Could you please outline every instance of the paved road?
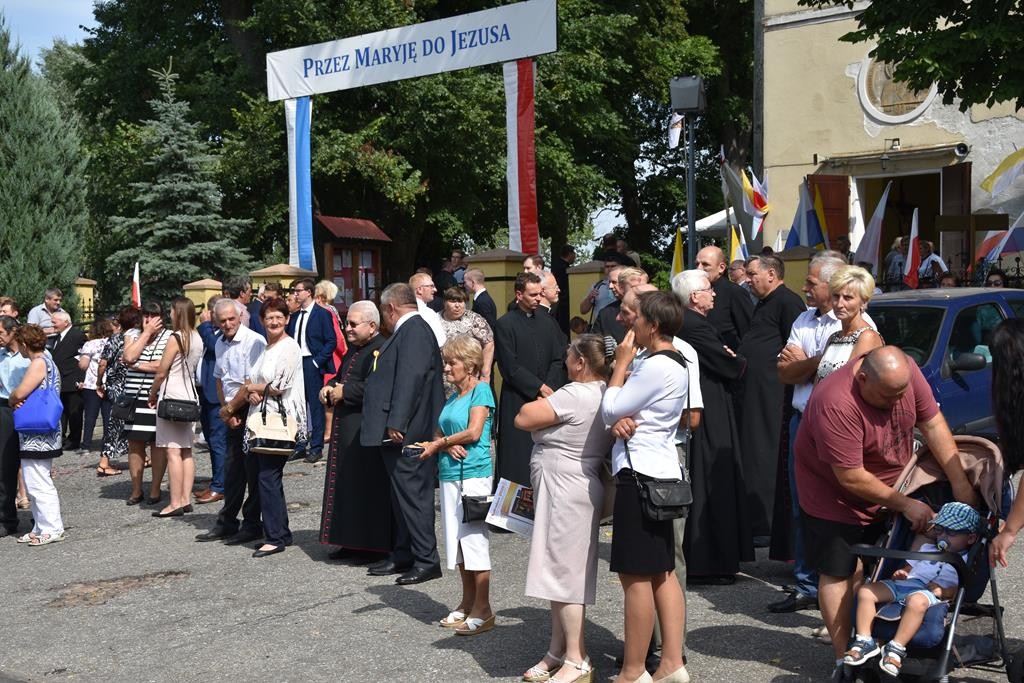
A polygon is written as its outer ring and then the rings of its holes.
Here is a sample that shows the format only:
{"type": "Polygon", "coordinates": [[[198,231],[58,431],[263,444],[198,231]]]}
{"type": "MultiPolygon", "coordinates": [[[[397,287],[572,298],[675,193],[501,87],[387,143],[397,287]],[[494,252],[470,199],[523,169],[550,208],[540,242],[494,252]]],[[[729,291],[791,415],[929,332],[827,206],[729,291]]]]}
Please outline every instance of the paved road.
{"type": "MultiPolygon", "coordinates": [[[[492,602],[499,618],[496,630],[476,637],[456,637],[433,625],[459,598],[455,576],[409,588],[397,587],[390,579],[367,577],[363,569],[326,562],[327,549],[316,542],[324,468],[295,462],[286,468],[286,489],[296,546],[270,558],[252,559],[248,548],[194,543],[193,535],[212,526],[216,510],[204,505],[185,518],[153,519],[150,509],[124,506],[130,488],[126,476],[97,479],[89,456],[66,456],[57,460],[56,478],[68,532],[68,541],[36,549],[16,544],[11,538],[1,539],[0,682],[7,681],[513,681],[545,652],[549,630],[545,603],[523,597],[528,542],[513,535],[492,536],[493,579],[492,602]]],[[[699,588],[688,593],[690,669],[697,681],[820,681],[828,678],[830,656],[827,646],[809,637],[818,615],[812,612],[773,616],[762,607],[780,596],[775,587],[788,579],[786,565],[764,561],[744,565],[744,576],[732,587],[699,588]]],[[[607,566],[611,527],[603,527],[598,604],[588,612],[587,642],[601,681],[612,680],[622,632],[622,592],[607,566]]],[[[1015,548],[1011,568],[1000,573],[1010,637],[1024,633],[1024,599],[1019,592],[1024,556],[1015,548]]],[[[998,673],[974,672],[954,680],[1005,681],[998,673]]],[[[200,474],[208,474],[208,456],[199,453],[200,474]]]]}

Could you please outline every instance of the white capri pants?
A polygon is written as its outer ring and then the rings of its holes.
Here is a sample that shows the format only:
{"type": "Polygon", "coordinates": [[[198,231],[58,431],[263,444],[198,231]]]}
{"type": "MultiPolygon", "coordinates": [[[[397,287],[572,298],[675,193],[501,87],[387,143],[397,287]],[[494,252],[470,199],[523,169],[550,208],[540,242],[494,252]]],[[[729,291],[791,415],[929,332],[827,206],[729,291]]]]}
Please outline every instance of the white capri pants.
{"type": "Polygon", "coordinates": [[[26,490],[31,502],[31,511],[34,521],[33,532],[36,536],[47,534],[53,536],[65,532],[61,516],[59,497],[51,476],[52,458],[42,459],[22,458],[21,463],[26,490]]]}
{"type": "MultiPolygon", "coordinates": [[[[491,567],[489,552],[489,539],[486,522],[480,521],[466,523],[462,522],[463,508],[460,493],[460,481],[441,481],[441,516],[444,535],[447,569],[453,570],[461,563],[467,571],[489,571],[491,567]]],[[[478,496],[490,495],[493,481],[489,476],[462,480],[463,495],[478,496]]]]}

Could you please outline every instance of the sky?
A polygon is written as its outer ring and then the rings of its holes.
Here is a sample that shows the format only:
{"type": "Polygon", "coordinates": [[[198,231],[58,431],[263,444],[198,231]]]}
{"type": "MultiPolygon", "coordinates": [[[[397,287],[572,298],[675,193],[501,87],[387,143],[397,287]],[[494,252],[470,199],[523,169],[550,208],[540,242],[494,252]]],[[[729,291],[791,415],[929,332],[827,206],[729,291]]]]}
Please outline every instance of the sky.
{"type": "Polygon", "coordinates": [[[0,12],[4,13],[5,23],[11,32],[14,42],[20,43],[23,52],[28,54],[35,65],[40,60],[40,49],[51,47],[55,38],[63,38],[71,43],[81,42],[86,35],[79,25],[94,25],[92,12],[93,0],[0,0],[0,12]]]}

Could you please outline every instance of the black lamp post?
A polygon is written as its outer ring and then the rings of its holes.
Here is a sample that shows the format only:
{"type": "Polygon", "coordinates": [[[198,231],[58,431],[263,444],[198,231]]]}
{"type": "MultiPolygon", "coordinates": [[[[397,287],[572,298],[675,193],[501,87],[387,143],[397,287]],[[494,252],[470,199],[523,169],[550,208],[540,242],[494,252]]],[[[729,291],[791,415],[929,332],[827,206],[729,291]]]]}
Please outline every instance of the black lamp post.
{"type": "Polygon", "coordinates": [[[694,267],[697,249],[697,241],[695,221],[695,157],[694,124],[697,115],[705,110],[704,82],[701,76],[679,76],[671,79],[669,84],[672,110],[683,115],[686,123],[686,131],[687,179],[686,183],[687,203],[687,222],[688,226],[687,241],[687,260],[689,269],[694,267]]]}

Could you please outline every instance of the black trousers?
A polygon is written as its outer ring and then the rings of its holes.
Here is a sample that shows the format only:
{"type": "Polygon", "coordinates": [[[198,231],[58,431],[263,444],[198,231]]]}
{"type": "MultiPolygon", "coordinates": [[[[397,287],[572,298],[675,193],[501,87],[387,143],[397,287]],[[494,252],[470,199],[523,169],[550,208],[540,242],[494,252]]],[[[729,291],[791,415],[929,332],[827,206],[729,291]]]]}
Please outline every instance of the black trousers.
{"type": "Polygon", "coordinates": [[[63,407],[63,411],[61,416],[62,430],[64,437],[64,449],[78,449],[81,445],[83,426],[83,409],[84,405],[81,390],[61,392],[60,396],[63,407]]]}
{"type": "Polygon", "coordinates": [[[0,406],[0,524],[12,532],[17,529],[18,521],[16,504],[17,492],[17,473],[20,466],[20,448],[18,436],[14,429],[13,411],[7,404],[6,399],[0,399],[4,402],[0,406]]]}
{"type": "Polygon", "coordinates": [[[289,526],[289,520],[284,492],[282,476],[287,457],[279,455],[271,455],[251,453],[245,457],[257,460],[258,465],[259,491],[265,543],[276,546],[285,546],[292,544],[292,536],[289,526]]]}
{"type": "Polygon", "coordinates": [[[259,484],[259,465],[256,458],[243,453],[242,449],[246,414],[240,414],[242,422],[240,427],[227,430],[224,476],[225,481],[224,504],[218,516],[217,527],[225,533],[231,534],[239,530],[238,513],[242,513],[241,529],[248,533],[261,534],[263,530],[261,519],[261,508],[259,484]]]}
{"type": "Polygon", "coordinates": [[[424,461],[403,456],[401,446],[382,445],[381,456],[391,481],[391,499],[397,528],[395,545],[390,558],[397,564],[407,564],[411,562],[417,567],[432,567],[439,564],[439,557],[434,529],[435,516],[434,503],[434,483],[436,463],[432,459],[424,461]]]}

